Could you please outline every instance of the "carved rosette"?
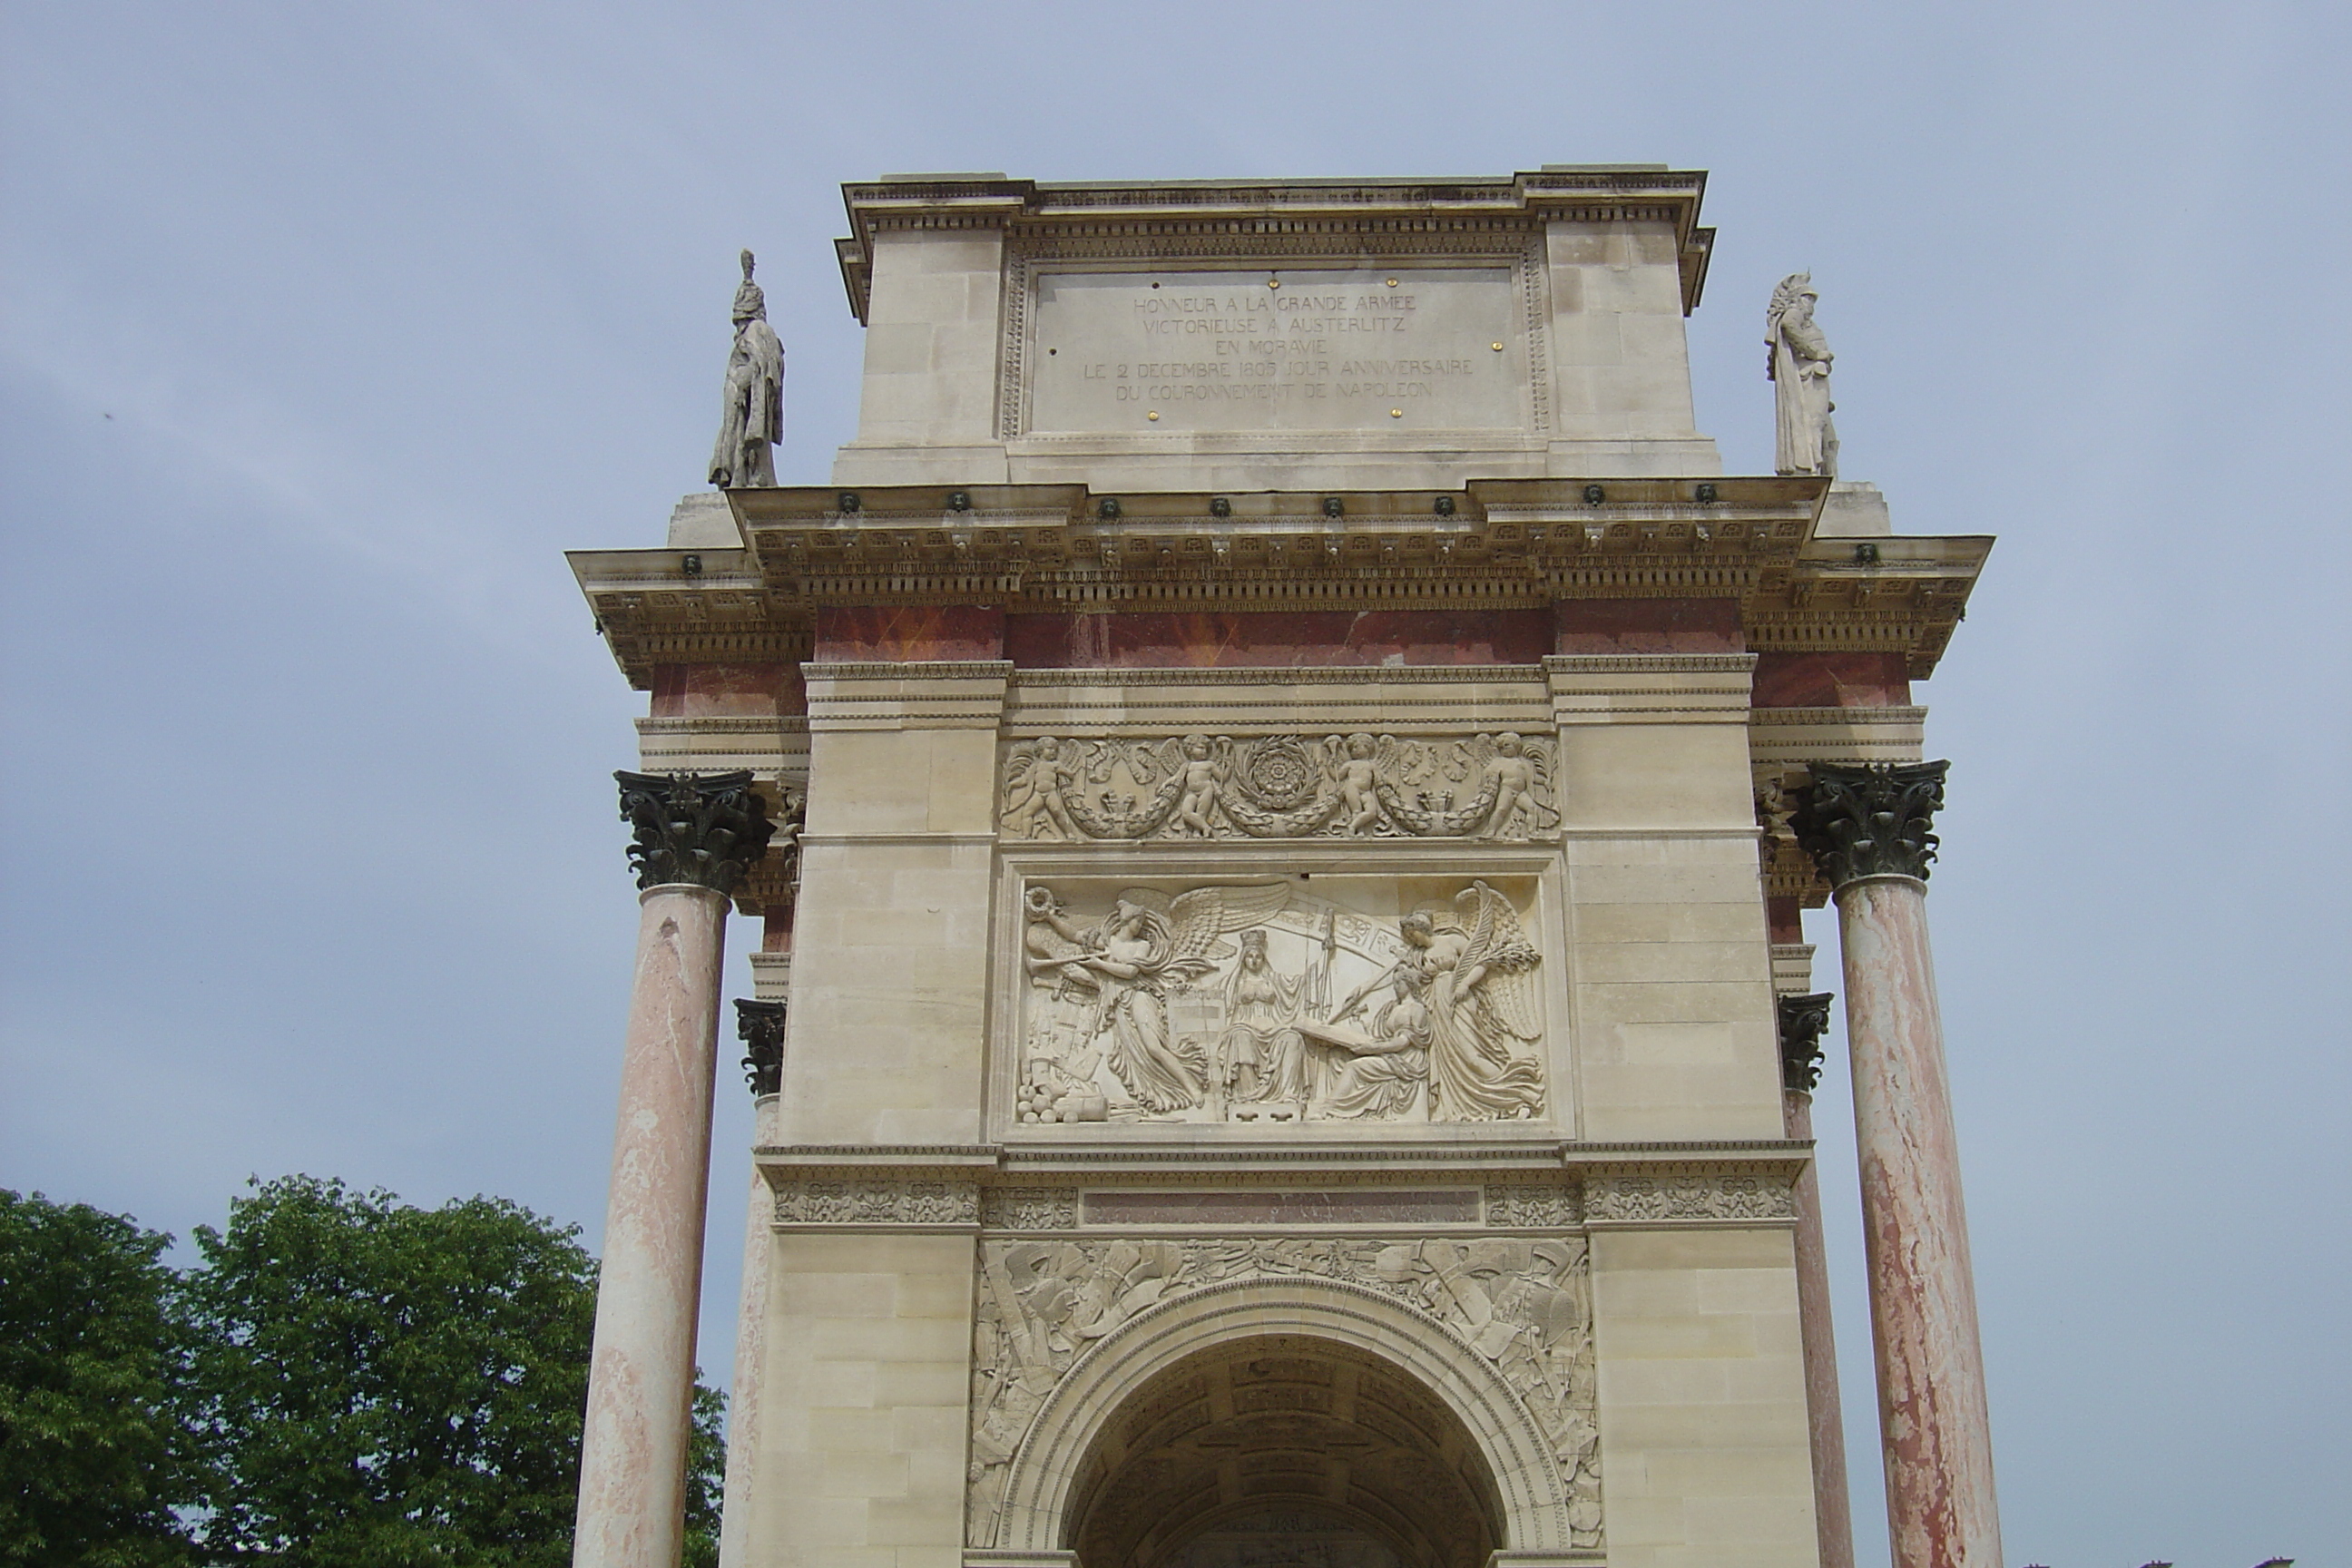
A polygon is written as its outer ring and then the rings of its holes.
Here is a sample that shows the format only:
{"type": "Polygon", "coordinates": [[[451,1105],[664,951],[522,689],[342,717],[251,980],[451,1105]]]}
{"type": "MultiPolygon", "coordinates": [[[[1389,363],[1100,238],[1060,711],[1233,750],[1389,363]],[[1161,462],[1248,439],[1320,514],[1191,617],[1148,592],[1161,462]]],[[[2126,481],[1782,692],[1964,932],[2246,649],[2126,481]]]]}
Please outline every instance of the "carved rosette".
{"type": "Polygon", "coordinates": [[[749,771],[706,775],[616,773],[621,816],[631,824],[635,837],[627,852],[641,889],[673,884],[697,885],[731,895],[749,869],[766,851],[774,830],[749,771]]]}
{"type": "Polygon", "coordinates": [[[1812,764],[1811,786],[1801,794],[1793,823],[1799,843],[1835,889],[1864,877],[1899,876],[1926,880],[1939,841],[1932,827],[1933,814],[1941,807],[1948,761],[1909,764],[1812,764]]]}
{"type": "Polygon", "coordinates": [[[1779,1039],[1785,1090],[1810,1093],[1818,1084],[1824,1054],[1819,1041],[1827,1026],[1834,993],[1780,994],[1777,999],[1779,1039]]]}
{"type": "Polygon", "coordinates": [[[785,1001],[736,1000],[739,1037],[747,1045],[742,1065],[750,1089],[756,1098],[780,1092],[787,1011],[785,1001]]]}

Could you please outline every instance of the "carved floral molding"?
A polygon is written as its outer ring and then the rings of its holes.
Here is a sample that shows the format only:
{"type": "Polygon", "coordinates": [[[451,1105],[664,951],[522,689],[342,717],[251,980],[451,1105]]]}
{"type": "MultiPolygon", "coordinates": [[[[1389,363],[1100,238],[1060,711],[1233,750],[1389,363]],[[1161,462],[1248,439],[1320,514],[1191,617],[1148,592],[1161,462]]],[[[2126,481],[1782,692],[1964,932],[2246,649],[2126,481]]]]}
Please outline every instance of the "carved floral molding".
{"type": "Polygon", "coordinates": [[[1584,1215],[1591,1223],[1794,1218],[1796,1213],[1792,1177],[1780,1173],[1737,1173],[1670,1172],[1653,1173],[1598,1173],[1586,1176],[1583,1188],[1584,1215]]]}
{"type": "Polygon", "coordinates": [[[981,1188],[976,1180],[913,1180],[860,1177],[789,1181],[776,1186],[773,1209],[775,1222],[788,1225],[902,1226],[977,1227],[982,1218],[981,1188]]]}
{"type": "MultiPolygon", "coordinates": [[[[1184,1212],[1194,1190],[1068,1185],[983,1185],[978,1178],[843,1174],[786,1180],[775,1188],[772,1217],[781,1226],[970,1227],[992,1233],[1098,1231],[1107,1225],[1178,1226],[1202,1223],[1184,1212]]],[[[1591,1223],[1640,1224],[1794,1218],[1793,1173],[1782,1171],[1668,1171],[1593,1172],[1580,1179],[1490,1182],[1483,1188],[1484,1229],[1567,1232],[1591,1223]]],[[[1278,1226],[1296,1225],[1310,1210],[1328,1223],[1346,1224],[1355,1209],[1375,1225],[1456,1195],[1470,1201],[1466,1208],[1427,1221],[1441,1229],[1481,1225],[1475,1193],[1356,1187],[1339,1193],[1219,1188],[1204,1216],[1278,1226]],[[1263,1197],[1264,1214],[1243,1215],[1252,1195],[1263,1197]]]]}

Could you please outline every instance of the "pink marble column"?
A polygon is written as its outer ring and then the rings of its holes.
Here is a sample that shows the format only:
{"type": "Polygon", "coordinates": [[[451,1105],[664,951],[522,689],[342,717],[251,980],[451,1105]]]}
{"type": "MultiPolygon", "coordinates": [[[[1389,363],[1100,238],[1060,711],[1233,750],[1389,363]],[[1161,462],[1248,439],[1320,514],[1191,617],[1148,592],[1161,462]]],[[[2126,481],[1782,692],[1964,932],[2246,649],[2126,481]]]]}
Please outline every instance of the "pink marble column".
{"type": "MultiPolygon", "coordinates": [[[[1853,1568],[1852,1519],[1827,1261],[1817,1163],[1809,1160],[1795,1186],[1795,1257],[1814,1486],[1820,1568],[1853,1568]]],[[[1827,994],[1783,994],[1779,1000],[1784,1087],[1784,1128],[1790,1139],[1812,1142],[1811,1089],[1818,1081],[1820,1053],[1817,1042],[1832,997],[1827,994]]]]}
{"type": "Polygon", "coordinates": [[[1943,763],[1901,766],[1813,766],[1814,783],[1798,819],[1799,837],[1831,880],[1840,912],[1847,1018],[1893,1562],[1900,1568],[2000,1568],[2001,1556],[1984,1373],[1958,1156],[1926,916],[1926,873],[1937,849],[1931,814],[1942,805],[1943,763]]]}
{"type": "Polygon", "coordinates": [[[1985,1381],[1959,1170],[1926,916],[1924,882],[1908,877],[1879,876],[1851,880],[1838,889],[1859,1161],[1894,1562],[1901,1568],[2000,1568],[2001,1558],[1985,1381]]]}
{"type": "Polygon", "coordinates": [[[574,1568],[676,1568],[680,1562],[711,1129],[722,948],[730,890],[766,846],[770,831],[747,774],[668,778],[621,773],[623,812],[637,829],[631,853],[641,881],[641,920],[624,1063],[589,1384],[573,1556],[574,1568]]]}

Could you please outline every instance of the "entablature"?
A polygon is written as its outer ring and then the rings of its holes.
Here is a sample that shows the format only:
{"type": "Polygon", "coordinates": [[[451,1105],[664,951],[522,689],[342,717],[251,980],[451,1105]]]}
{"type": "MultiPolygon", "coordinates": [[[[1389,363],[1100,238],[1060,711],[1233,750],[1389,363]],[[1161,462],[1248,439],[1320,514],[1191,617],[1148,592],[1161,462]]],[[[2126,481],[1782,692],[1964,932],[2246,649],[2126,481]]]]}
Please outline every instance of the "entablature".
{"type": "Polygon", "coordinates": [[[1502,226],[1523,230],[1550,223],[1658,223],[1673,229],[1685,315],[1697,307],[1716,232],[1697,224],[1706,174],[1659,166],[1559,165],[1502,177],[1457,179],[1321,179],[1082,183],[1045,183],[993,174],[909,174],[843,184],[851,236],[835,242],[850,307],[862,324],[868,317],[876,235],[890,229],[1002,229],[1035,239],[1052,237],[1113,244],[1164,255],[1189,239],[1204,253],[1233,254],[1249,239],[1285,240],[1355,255],[1367,237],[1443,234],[1502,226]]]}
{"type": "Polygon", "coordinates": [[[816,616],[826,607],[985,606],[997,614],[1539,609],[1575,599],[1730,600],[1750,651],[1899,653],[1912,679],[1933,672],[1991,546],[1988,536],[1820,538],[1816,531],[1829,485],[1817,478],[1754,478],[1474,480],[1455,490],[1096,493],[1084,485],[785,487],[725,491],[740,546],[572,552],[571,560],[604,634],[634,686],[647,687],[660,664],[800,660],[814,657],[816,616]]]}

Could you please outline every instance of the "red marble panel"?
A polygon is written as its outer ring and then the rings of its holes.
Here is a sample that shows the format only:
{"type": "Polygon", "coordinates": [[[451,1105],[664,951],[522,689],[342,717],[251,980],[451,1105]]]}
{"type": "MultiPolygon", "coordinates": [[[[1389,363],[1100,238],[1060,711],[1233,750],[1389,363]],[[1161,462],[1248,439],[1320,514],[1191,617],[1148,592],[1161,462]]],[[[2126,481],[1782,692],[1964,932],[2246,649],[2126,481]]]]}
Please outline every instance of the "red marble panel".
{"type": "Polygon", "coordinates": [[[1188,1225],[1475,1224],[1481,1215],[1476,1190],[1398,1191],[1365,1190],[1331,1192],[1099,1192],[1085,1194],[1085,1217],[1088,1224],[1188,1225]]]}
{"type": "Polygon", "coordinates": [[[1843,651],[1839,652],[1767,652],[1759,655],[1754,682],[1753,703],[1758,708],[1808,707],[1874,707],[1908,705],[1911,700],[1906,655],[1898,652],[1843,651]]]}
{"type": "Polygon", "coordinates": [[[1024,668],[1287,668],[1322,666],[1464,666],[1536,663],[1551,649],[1548,618],[1543,611],[1467,611],[1123,613],[1006,616],[1005,655],[1024,668]]]}
{"type": "Polygon", "coordinates": [[[1805,940],[1802,928],[1801,901],[1796,897],[1770,897],[1766,900],[1770,942],[1775,944],[1801,944],[1805,940]]]}
{"type": "Polygon", "coordinates": [[[1580,599],[1557,602],[1553,607],[1554,649],[1559,654],[1685,653],[1738,652],[1746,650],[1738,602],[1727,597],[1580,599]]]}
{"type": "Polygon", "coordinates": [[[805,713],[805,691],[800,667],[793,663],[751,664],[698,663],[658,666],[654,668],[650,712],[653,717],[758,716],[805,713]]]}
{"type": "Polygon", "coordinates": [[[997,660],[1004,658],[1006,616],[1001,607],[983,605],[940,605],[932,606],[845,606],[818,608],[815,618],[814,659],[817,662],[893,662],[997,660]]]}

